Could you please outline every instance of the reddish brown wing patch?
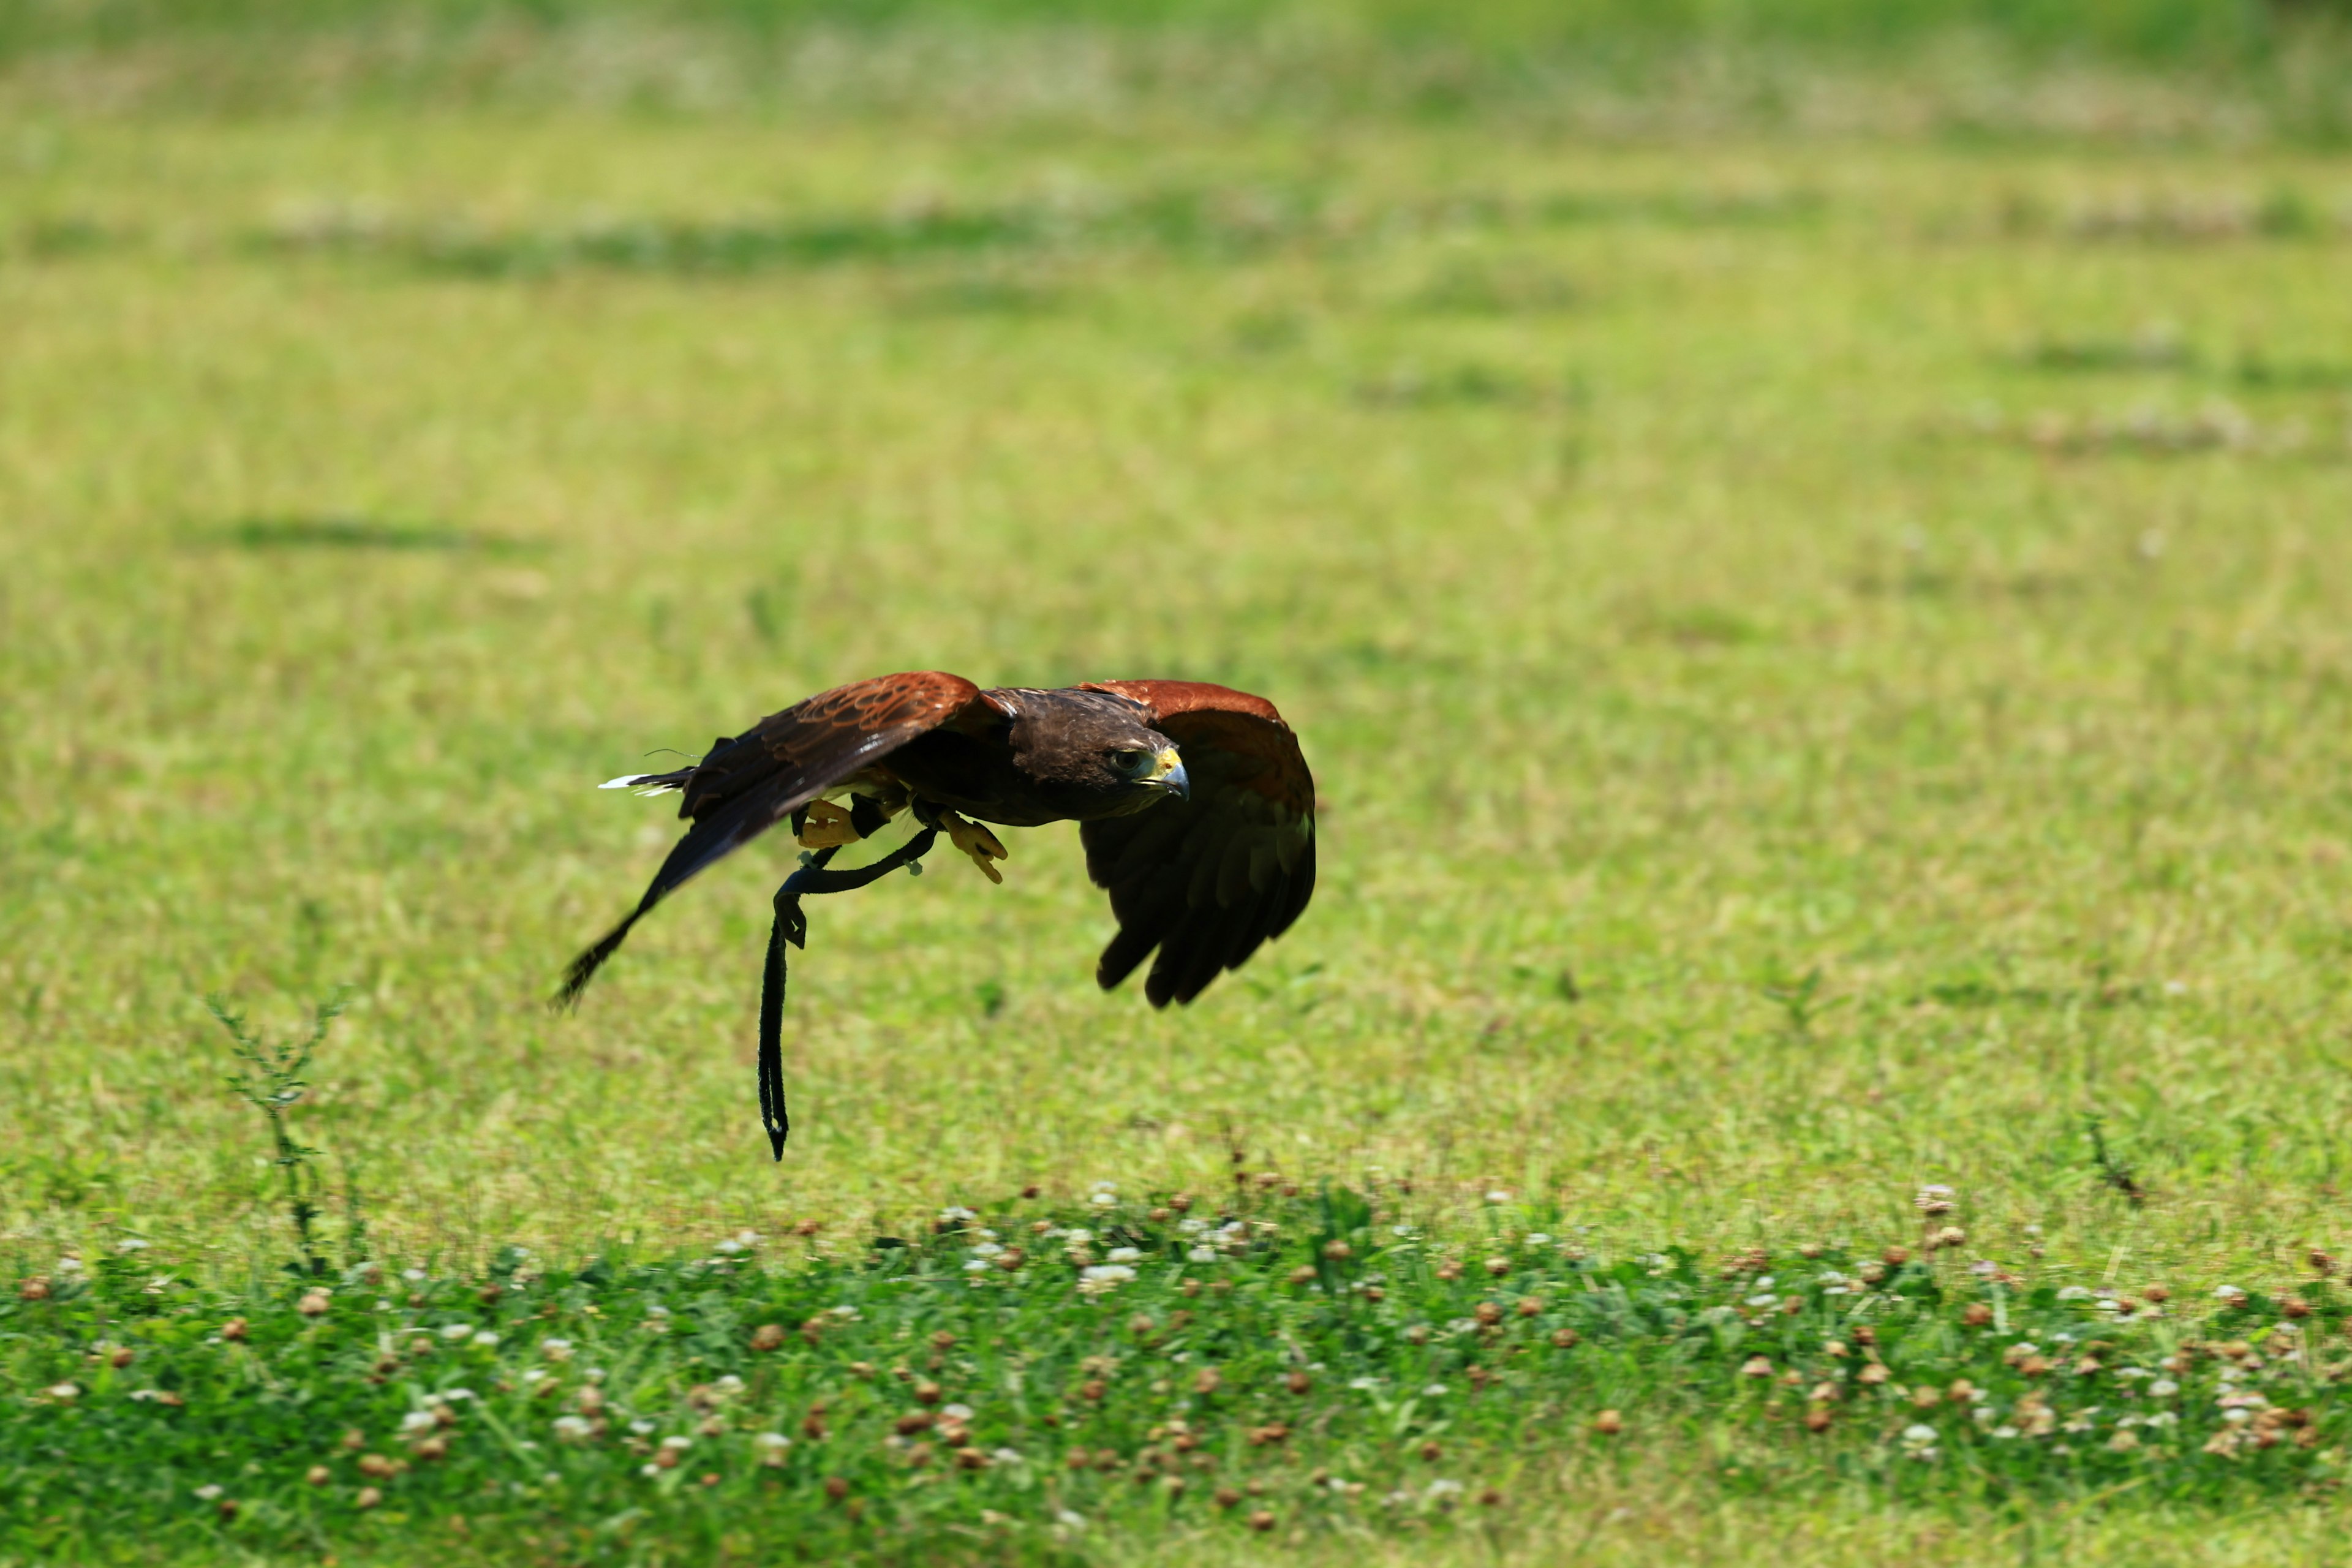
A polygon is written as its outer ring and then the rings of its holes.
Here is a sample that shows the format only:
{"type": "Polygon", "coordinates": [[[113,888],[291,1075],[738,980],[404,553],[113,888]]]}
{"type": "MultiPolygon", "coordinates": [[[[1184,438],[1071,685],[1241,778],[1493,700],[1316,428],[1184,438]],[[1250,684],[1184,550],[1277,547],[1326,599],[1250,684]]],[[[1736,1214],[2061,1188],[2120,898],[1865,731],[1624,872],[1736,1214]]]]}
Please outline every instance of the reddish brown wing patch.
{"type": "Polygon", "coordinates": [[[720,739],[682,779],[681,816],[694,823],[659,868],[633,914],[574,960],[556,1001],[568,1005],[625,938],[630,927],[676,888],[830,788],[929,731],[947,725],[1002,721],[973,682],[946,672],[926,671],[880,677],[822,692],[768,717],[740,736],[720,739]]]}
{"type": "Polygon", "coordinates": [[[1281,934],[1307,906],[1315,882],[1314,784],[1295,736],[1271,703],[1261,698],[1208,683],[1155,680],[1094,682],[1083,689],[1125,697],[1146,709],[1150,722],[1177,743],[1193,784],[1190,801],[1167,800],[1134,816],[1087,823],[1080,829],[1092,880],[1108,890],[1120,929],[1097,963],[1097,983],[1108,990],[1158,949],[1145,989],[1154,1005],[1190,1001],[1223,970],[1238,967],[1265,941],[1281,934]]]}
{"type": "Polygon", "coordinates": [[[718,742],[688,776],[679,816],[698,820],[754,784],[782,785],[787,801],[777,815],[786,815],[886,752],[964,714],[982,695],[973,682],[946,672],[924,671],[877,677],[822,692],[766,718],[740,736],[718,742]]]}

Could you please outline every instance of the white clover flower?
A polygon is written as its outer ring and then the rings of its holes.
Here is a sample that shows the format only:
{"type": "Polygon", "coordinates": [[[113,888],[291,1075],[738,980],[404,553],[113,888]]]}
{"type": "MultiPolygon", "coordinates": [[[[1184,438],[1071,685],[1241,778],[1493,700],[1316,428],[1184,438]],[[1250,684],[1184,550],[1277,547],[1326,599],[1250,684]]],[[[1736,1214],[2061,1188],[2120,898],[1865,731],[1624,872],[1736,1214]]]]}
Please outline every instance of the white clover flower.
{"type": "Polygon", "coordinates": [[[150,1245],[146,1240],[136,1237],[123,1237],[116,1242],[116,1250],[120,1253],[128,1254],[147,1248],[150,1245]]]}
{"type": "Polygon", "coordinates": [[[2232,1407],[2222,1411],[2222,1419],[2226,1422],[2236,1424],[2245,1423],[2252,1418],[2252,1413],[2243,1407],[2232,1407]]]}
{"type": "Polygon", "coordinates": [[[715,1380],[713,1386],[721,1394],[731,1396],[743,1391],[746,1385],[744,1380],[737,1374],[726,1373],[715,1380]]]}
{"type": "Polygon", "coordinates": [[[1414,1227],[1408,1224],[1391,1225],[1391,1234],[1400,1237],[1406,1237],[1414,1234],[1414,1227]]]}
{"type": "Polygon", "coordinates": [[[940,1211],[940,1218],[944,1222],[956,1223],[971,1220],[978,1218],[976,1212],[969,1208],[959,1205],[950,1205],[940,1211]]]}
{"type": "Polygon", "coordinates": [[[942,1417],[961,1422],[968,1422],[973,1417],[974,1412],[971,1406],[959,1403],[945,1405],[939,1413],[942,1417]]]}
{"type": "Polygon", "coordinates": [[[468,1323],[460,1322],[446,1325],[438,1331],[441,1338],[451,1342],[470,1337],[475,1331],[474,1327],[468,1323]]]}
{"type": "Polygon", "coordinates": [[[1423,1395],[1429,1397],[1444,1396],[1449,1393],[1449,1388],[1445,1384],[1434,1383],[1424,1387],[1422,1391],[1423,1395]]]}
{"type": "Polygon", "coordinates": [[[412,1433],[430,1429],[437,1426],[437,1419],[430,1411],[414,1410],[404,1415],[400,1424],[402,1433],[412,1433]]]}
{"type": "Polygon", "coordinates": [[[1055,1522],[1067,1530],[1079,1530],[1085,1528],[1087,1521],[1083,1516],[1066,1509],[1059,1511],[1055,1516],[1055,1522]]]}
{"type": "Polygon", "coordinates": [[[651,1433],[656,1429],[656,1424],[649,1420],[638,1419],[629,1422],[629,1429],[633,1435],[643,1436],[651,1433]]]}
{"type": "Polygon", "coordinates": [[[1550,1245],[1553,1239],[1549,1235],[1542,1233],[1532,1233],[1523,1238],[1524,1245],[1532,1247],[1538,1247],[1550,1245]]]}
{"type": "Polygon", "coordinates": [[[523,1383],[534,1384],[546,1379],[550,1374],[545,1369],[538,1367],[527,1367],[521,1372],[520,1376],[523,1383]]]}
{"type": "Polygon", "coordinates": [[[494,1331],[484,1330],[475,1333],[470,1342],[475,1347],[493,1349],[500,1343],[501,1336],[494,1331]]]}
{"type": "Polygon", "coordinates": [[[1188,1215],[1178,1222],[1177,1227],[1181,1234],[1195,1235],[1209,1229],[1208,1222],[1202,1218],[1188,1215]]]}
{"type": "Polygon", "coordinates": [[[1460,1494],[1465,1489],[1461,1481],[1446,1479],[1438,1479],[1430,1482],[1425,1494],[1433,1499],[1460,1494]]]}
{"type": "Polygon", "coordinates": [[[792,1440],[787,1436],[778,1432],[769,1431],[755,1435],[751,1440],[755,1447],[766,1452],[779,1452],[791,1446],[792,1440]]]}
{"type": "Polygon", "coordinates": [[[551,1424],[553,1432],[559,1440],[566,1442],[580,1442],[587,1440],[593,1434],[592,1423],[583,1417],[573,1414],[557,1417],[551,1424]]]}
{"type": "Polygon", "coordinates": [[[2000,1271],[1997,1264],[1988,1259],[1979,1259],[1969,1265],[1969,1273],[1978,1278],[1990,1278],[2000,1271]]]}
{"type": "Polygon", "coordinates": [[[63,1403],[68,1403],[78,1398],[81,1392],[79,1385],[69,1381],[65,1381],[50,1386],[43,1391],[48,1398],[63,1403]]]}
{"type": "Polygon", "coordinates": [[[1050,1233],[1054,1237],[1065,1240],[1076,1246],[1086,1246],[1093,1241],[1093,1234],[1090,1230],[1081,1227],[1071,1227],[1050,1233]]]}
{"type": "Polygon", "coordinates": [[[961,1266],[965,1273],[982,1274],[986,1272],[990,1266],[986,1261],[976,1258],[969,1258],[961,1266]]]}
{"type": "Polygon", "coordinates": [[[1772,1290],[1776,1283],[1775,1277],[1769,1274],[1759,1277],[1754,1283],[1754,1289],[1759,1291],[1772,1290]]]}
{"type": "Polygon", "coordinates": [[[2001,1440],[2015,1439],[2019,1435],[2019,1429],[2013,1426],[2004,1425],[1994,1429],[1990,1435],[1993,1438],[2001,1440]]]}
{"type": "Polygon", "coordinates": [[[2155,1397],[2168,1397],[2179,1393],[2179,1387],[2178,1383],[2168,1378],[2160,1378],[2149,1384],[2147,1393],[2155,1397]]]}
{"type": "Polygon", "coordinates": [[[648,1479],[657,1478],[661,1473],[661,1467],[652,1462],[647,1462],[641,1466],[639,1472],[642,1477],[648,1479]]]}
{"type": "Polygon", "coordinates": [[[2215,1297],[2231,1305],[2242,1303],[2246,1300],[2247,1293],[2237,1286],[2225,1284],[2216,1288],[2213,1293],[2215,1297]]]}
{"type": "Polygon", "coordinates": [[[218,1484],[210,1484],[194,1489],[194,1495],[201,1500],[211,1501],[217,1500],[223,1495],[224,1489],[218,1484]]]}
{"type": "Polygon", "coordinates": [[[1915,1424],[1906,1428],[1902,1435],[1902,1441],[1908,1447],[1919,1447],[1936,1443],[1939,1435],[1936,1428],[1923,1424],[1915,1424]]]}
{"type": "Polygon", "coordinates": [[[64,1274],[77,1273],[83,1270],[84,1265],[80,1258],[71,1255],[59,1258],[55,1267],[54,1272],[64,1274]]]}
{"type": "Polygon", "coordinates": [[[2074,1301],[2090,1299],[2093,1293],[2090,1289],[2079,1285],[2069,1285],[2059,1289],[2056,1293],[2056,1299],[2061,1301],[2074,1301]]]}
{"type": "Polygon", "coordinates": [[[1130,1263],[1139,1259],[1143,1255],[1138,1248],[1123,1246],[1110,1248],[1106,1255],[1108,1260],[1113,1263],[1130,1263]]]}
{"type": "Polygon", "coordinates": [[[542,1341],[541,1348],[542,1353],[548,1360],[560,1363],[570,1360],[574,1350],[572,1342],[563,1338],[550,1338],[542,1341]]]}
{"type": "Polygon", "coordinates": [[[1186,1254],[1188,1261],[1196,1264],[1212,1264],[1217,1261],[1218,1254],[1213,1247],[1196,1247],[1190,1249],[1186,1254]]]}
{"type": "Polygon", "coordinates": [[[663,1438],[660,1446],[665,1448],[680,1451],[692,1447],[693,1440],[689,1436],[677,1435],[663,1438]]]}
{"type": "Polygon", "coordinates": [[[1019,1464],[1025,1463],[1025,1458],[1020,1452],[1009,1447],[1001,1447],[991,1453],[991,1458],[997,1464],[1019,1464]]]}
{"type": "Polygon", "coordinates": [[[1121,1264],[1087,1266],[1083,1270],[1078,1288],[1082,1293],[1091,1294],[1104,1293],[1135,1279],[1138,1275],[1132,1267],[1121,1264]]]}
{"type": "Polygon", "coordinates": [[[1761,1293],[1746,1298],[1745,1304],[1750,1306],[1769,1306],[1777,1304],[1779,1298],[1770,1292],[1761,1293]]]}
{"type": "Polygon", "coordinates": [[[1513,1194],[1507,1190],[1497,1189],[1487,1192],[1485,1195],[1486,1202],[1492,1205],[1502,1205],[1511,1201],[1513,1194]]]}
{"type": "Polygon", "coordinates": [[[1989,1426],[1999,1419],[1998,1413],[1989,1406],[1979,1405],[1971,1412],[1972,1418],[1980,1426],[1989,1426]]]}
{"type": "Polygon", "coordinates": [[[1098,1206],[1110,1206],[1115,1205],[1118,1201],[1115,1194],[1108,1192],[1096,1192],[1089,1201],[1098,1206]]]}
{"type": "Polygon", "coordinates": [[[1376,1390],[1380,1384],[1380,1379],[1369,1376],[1360,1376],[1350,1381],[1349,1387],[1356,1391],[1369,1392],[1376,1390]]]}
{"type": "Polygon", "coordinates": [[[2153,1427],[2171,1426],[2178,1424],[2179,1417],[2176,1413],[2169,1411],[2159,1411],[2146,1416],[2144,1425],[2153,1427]]]}
{"type": "Polygon", "coordinates": [[[646,1317],[654,1319],[665,1318],[670,1315],[669,1309],[660,1303],[647,1303],[644,1309],[646,1317]]]}
{"type": "Polygon", "coordinates": [[[714,1245],[713,1252],[722,1255],[734,1255],[744,1250],[742,1244],[730,1238],[721,1240],[714,1245]]]}
{"type": "Polygon", "coordinates": [[[856,1321],[861,1315],[857,1308],[852,1305],[843,1304],[829,1309],[830,1312],[836,1317],[847,1321],[856,1321]]]}
{"type": "Polygon", "coordinates": [[[998,1256],[1004,1250],[1001,1244],[992,1241],[983,1240],[973,1245],[969,1249],[973,1256],[984,1259],[998,1256]]]}
{"type": "Polygon", "coordinates": [[[443,1392],[436,1397],[444,1402],[472,1400],[475,1396],[471,1390],[464,1387],[455,1387],[443,1392]]]}
{"type": "Polygon", "coordinates": [[[426,1279],[427,1276],[424,1270],[412,1268],[403,1271],[402,1278],[411,1283],[421,1283],[426,1279]]]}
{"type": "Polygon", "coordinates": [[[1114,1192],[1118,1190],[1117,1184],[1107,1180],[1097,1180],[1091,1184],[1091,1190],[1097,1193],[1106,1192],[1114,1192]]]}

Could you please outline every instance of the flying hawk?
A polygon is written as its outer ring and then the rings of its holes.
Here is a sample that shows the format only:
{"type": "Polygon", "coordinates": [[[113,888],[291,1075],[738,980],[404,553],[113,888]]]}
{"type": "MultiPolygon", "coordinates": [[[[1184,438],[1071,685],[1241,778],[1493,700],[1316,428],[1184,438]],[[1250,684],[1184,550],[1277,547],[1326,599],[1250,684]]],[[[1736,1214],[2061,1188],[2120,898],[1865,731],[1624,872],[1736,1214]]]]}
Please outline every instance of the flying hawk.
{"type": "Polygon", "coordinates": [[[1008,850],[982,823],[1016,827],[1076,820],[1092,880],[1108,891],[1119,929],[1098,959],[1097,981],[1109,990],[1158,949],[1144,990],[1153,1006],[1192,1002],[1223,970],[1239,967],[1263,942],[1284,933],[1310,900],[1316,871],[1314,784],[1294,733],[1266,700],[1216,685],[1172,680],[1106,681],[1057,689],[982,689],[954,674],[929,671],[877,677],[810,697],[714,745],[696,765],[670,773],[624,776],[603,786],[683,794],[680,816],[691,823],[628,918],[573,962],[558,1001],[572,1001],[636,921],[698,872],[787,817],[801,845],[820,852],[868,837],[902,812],[947,835],[992,882],[1008,850]]]}

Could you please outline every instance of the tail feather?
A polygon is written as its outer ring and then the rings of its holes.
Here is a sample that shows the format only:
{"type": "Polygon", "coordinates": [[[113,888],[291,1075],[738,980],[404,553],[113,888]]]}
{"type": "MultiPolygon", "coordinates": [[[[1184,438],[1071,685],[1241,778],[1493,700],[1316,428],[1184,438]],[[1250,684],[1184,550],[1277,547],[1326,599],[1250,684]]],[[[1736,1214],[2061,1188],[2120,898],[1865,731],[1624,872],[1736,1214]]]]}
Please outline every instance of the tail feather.
{"type": "Polygon", "coordinates": [[[646,795],[683,789],[695,769],[691,766],[664,773],[618,776],[597,786],[601,789],[634,789],[646,795]]]}

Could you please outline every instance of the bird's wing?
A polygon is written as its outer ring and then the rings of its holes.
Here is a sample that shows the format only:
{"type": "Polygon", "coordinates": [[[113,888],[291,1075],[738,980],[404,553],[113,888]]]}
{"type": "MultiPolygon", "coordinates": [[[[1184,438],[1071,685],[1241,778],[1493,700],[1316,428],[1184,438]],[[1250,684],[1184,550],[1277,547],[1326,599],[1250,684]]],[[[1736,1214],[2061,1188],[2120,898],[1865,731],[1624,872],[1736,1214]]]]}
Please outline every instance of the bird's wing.
{"type": "Polygon", "coordinates": [[[1190,799],[1168,798],[1136,815],[1087,823],[1080,828],[1091,879],[1108,890],[1120,930],[1100,955],[1097,978],[1105,990],[1118,985],[1155,947],[1160,951],[1144,984],[1154,1006],[1192,1000],[1223,969],[1237,968],[1265,941],[1280,935],[1307,905],[1316,876],[1314,784],[1295,736],[1271,702],[1212,684],[1165,680],[1090,682],[1084,689],[1113,693],[1141,704],[1152,726],[1176,742],[1191,781],[1190,799]]]}
{"type": "Polygon", "coordinates": [[[943,725],[1003,717],[973,683],[952,674],[930,670],[878,677],[820,693],[766,718],[740,736],[720,739],[692,769],[612,781],[614,785],[683,792],[680,816],[694,824],[670,852],[630,917],[572,962],[557,1002],[572,1002],[636,921],[679,885],[833,787],[918,736],[943,725]]]}

